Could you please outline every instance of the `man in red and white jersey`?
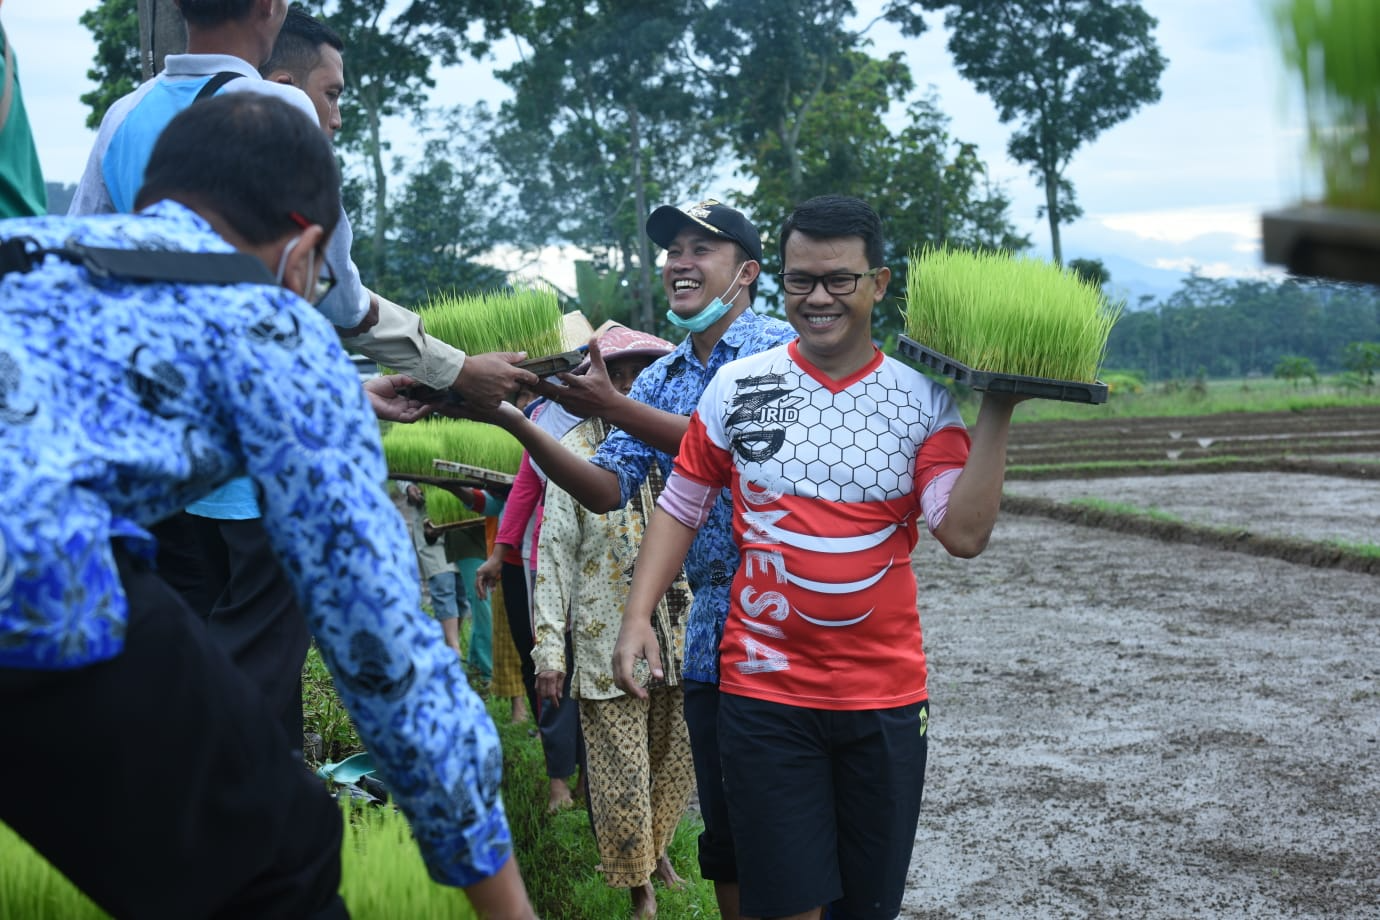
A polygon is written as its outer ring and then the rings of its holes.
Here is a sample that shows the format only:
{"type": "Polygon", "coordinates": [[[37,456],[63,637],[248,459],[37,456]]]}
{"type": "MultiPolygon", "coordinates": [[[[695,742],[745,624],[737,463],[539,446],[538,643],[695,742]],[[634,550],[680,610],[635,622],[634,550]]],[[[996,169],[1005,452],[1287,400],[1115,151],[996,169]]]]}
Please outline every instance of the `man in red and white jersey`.
{"type": "Polygon", "coordinates": [[[881,352],[871,342],[871,312],[885,294],[891,271],[884,266],[880,218],[860,199],[830,195],[809,200],[792,212],[781,232],[786,313],[799,338],[786,345],[729,363],[714,377],[698,404],[636,564],[627,615],[640,615],[661,597],[720,490],[730,488],[734,504],[734,533],[741,557],[720,649],[720,734],[724,787],[737,853],[743,917],[818,918],[892,918],[898,914],[917,825],[926,759],[927,685],[915,582],[910,563],[921,521],[951,554],[970,558],[984,549],[998,514],[1008,432],[1016,396],[987,394],[970,437],[948,391],[881,352]]]}

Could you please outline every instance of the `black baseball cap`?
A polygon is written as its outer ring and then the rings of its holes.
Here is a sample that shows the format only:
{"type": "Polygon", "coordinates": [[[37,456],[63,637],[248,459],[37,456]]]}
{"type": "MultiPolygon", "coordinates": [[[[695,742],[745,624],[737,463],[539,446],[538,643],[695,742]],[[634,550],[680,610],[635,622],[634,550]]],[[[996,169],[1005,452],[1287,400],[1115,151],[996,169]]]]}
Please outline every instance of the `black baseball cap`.
{"type": "Polygon", "coordinates": [[[734,241],[740,245],[752,260],[762,262],[762,245],[758,231],[741,212],[713,199],[706,199],[700,203],[682,208],[666,205],[656,208],[646,221],[647,236],[664,249],[668,248],[687,224],[693,224],[717,237],[734,241]]]}

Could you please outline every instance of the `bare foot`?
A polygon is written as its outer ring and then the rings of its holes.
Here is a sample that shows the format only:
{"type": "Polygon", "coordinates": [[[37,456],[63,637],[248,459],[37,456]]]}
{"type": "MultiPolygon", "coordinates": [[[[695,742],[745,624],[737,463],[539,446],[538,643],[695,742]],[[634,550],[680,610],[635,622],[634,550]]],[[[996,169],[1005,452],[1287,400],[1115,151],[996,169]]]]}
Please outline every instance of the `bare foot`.
{"type": "Polygon", "coordinates": [[[657,912],[656,898],[651,883],[647,882],[642,885],[630,889],[633,910],[632,917],[637,918],[648,918],[656,916],[657,912]]]}
{"type": "Polygon", "coordinates": [[[663,854],[658,858],[656,866],[652,874],[654,878],[659,879],[667,888],[679,888],[685,884],[685,880],[678,875],[667,855],[663,854]]]}
{"type": "Polygon", "coordinates": [[[512,724],[519,724],[528,721],[529,715],[525,700],[522,696],[512,697],[511,718],[512,724]]]}
{"type": "Polygon", "coordinates": [[[573,807],[574,803],[569,785],[564,779],[552,778],[549,782],[549,797],[547,810],[549,814],[554,814],[565,809],[573,807]]]}

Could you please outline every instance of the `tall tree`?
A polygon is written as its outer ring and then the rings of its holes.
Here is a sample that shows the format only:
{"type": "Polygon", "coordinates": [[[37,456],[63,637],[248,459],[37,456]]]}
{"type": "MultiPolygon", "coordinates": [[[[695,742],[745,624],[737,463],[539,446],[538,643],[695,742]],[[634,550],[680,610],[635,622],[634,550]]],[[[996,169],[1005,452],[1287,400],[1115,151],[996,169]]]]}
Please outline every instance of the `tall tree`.
{"type": "Polygon", "coordinates": [[[531,244],[568,241],[594,252],[597,260],[620,268],[638,303],[637,325],[655,330],[653,258],[641,224],[654,204],[684,200],[700,189],[721,157],[701,100],[701,80],[687,69],[678,47],[688,24],[687,13],[677,5],[653,7],[635,0],[553,0],[540,4],[514,5],[505,25],[524,47],[523,59],[497,74],[515,93],[500,109],[501,132],[496,143],[511,182],[516,185],[531,244]]]}
{"type": "Polygon", "coordinates": [[[504,4],[499,0],[451,0],[442,4],[415,0],[403,4],[382,0],[318,0],[305,6],[336,29],[344,39],[347,91],[341,102],[343,125],[335,140],[343,150],[358,153],[365,159],[372,234],[366,260],[356,260],[368,280],[385,276],[389,271],[388,164],[385,156],[390,146],[382,128],[385,117],[414,115],[422,110],[435,83],[433,68],[456,64],[465,53],[483,54],[495,32],[471,33],[471,17],[484,21],[498,16],[504,4]]]}
{"type": "Polygon", "coordinates": [[[103,0],[80,15],[79,21],[92,35],[96,43],[95,57],[86,76],[96,84],[94,89],[82,95],[79,100],[91,109],[86,119],[86,127],[97,128],[110,105],[130,91],[141,81],[143,72],[140,57],[140,42],[137,0],[103,0]]]}
{"type": "MultiPolygon", "coordinates": [[[[482,103],[472,109],[460,107],[437,113],[427,113],[418,124],[424,142],[420,155],[402,165],[402,183],[389,208],[383,235],[389,250],[385,271],[370,281],[375,288],[397,302],[412,305],[421,304],[437,295],[498,288],[507,284],[505,272],[479,262],[477,258],[510,239],[512,231],[504,217],[511,209],[495,167],[483,129],[492,116],[482,103]]],[[[366,222],[354,248],[356,261],[372,262],[376,228],[366,222]]],[[[347,186],[348,197],[357,200],[364,191],[357,179],[347,186]]]]}
{"type": "Polygon", "coordinates": [[[1068,269],[1080,278],[1100,288],[1104,288],[1111,278],[1109,271],[1100,259],[1092,258],[1072,259],[1067,265],[1068,269]]]}
{"type": "MultiPolygon", "coordinates": [[[[806,135],[807,123],[827,95],[866,89],[884,100],[882,109],[911,90],[911,77],[899,54],[877,61],[865,53],[869,28],[883,19],[900,27],[903,34],[914,35],[924,30],[924,19],[911,11],[912,4],[894,0],[886,5],[879,20],[858,26],[852,0],[722,0],[706,4],[694,23],[694,50],[702,59],[702,79],[717,91],[716,110],[744,172],[780,188],[773,195],[792,204],[804,198],[806,165],[801,144],[819,141],[806,135]]],[[[848,123],[830,126],[846,153],[850,130],[877,131],[868,121],[882,113],[863,109],[848,113],[848,123]]]]}
{"type": "Polygon", "coordinates": [[[1048,219],[1055,262],[1062,262],[1060,226],[1082,215],[1066,171],[1075,152],[1108,128],[1128,118],[1137,109],[1160,98],[1159,79],[1166,63],[1151,32],[1157,21],[1133,0],[922,0],[928,9],[947,9],[948,46],[959,72],[995,102],[1002,123],[1019,123],[1007,146],[1011,158],[1028,166],[1046,195],[1040,213],[1048,219]]]}

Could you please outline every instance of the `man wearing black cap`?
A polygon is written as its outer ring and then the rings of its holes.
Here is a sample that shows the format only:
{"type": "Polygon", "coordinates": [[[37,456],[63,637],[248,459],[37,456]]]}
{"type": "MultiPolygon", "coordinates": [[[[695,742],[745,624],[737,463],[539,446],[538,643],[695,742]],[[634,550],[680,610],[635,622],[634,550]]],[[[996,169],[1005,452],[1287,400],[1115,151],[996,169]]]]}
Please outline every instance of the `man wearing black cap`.
{"type": "MultiPolygon", "coordinates": [[[[651,214],[645,227],[649,237],[666,251],[661,280],[671,307],[667,319],[690,333],[676,349],[643,372],[627,397],[616,392],[609,382],[596,344],[590,343],[591,369],[583,376],[563,375],[564,385],[546,385],[542,392],[577,415],[601,417],[617,428],[590,461],[574,455],[516,411],[503,408],[491,419],[515,434],[550,478],[596,514],[622,507],[638,489],[654,463],[668,476],[691,412],[716,371],[725,364],[793,340],[797,333],[785,322],[759,315],[751,309],[761,269],[762,246],[758,232],[742,213],[713,199],[684,209],[663,205],[651,214]]],[[[731,506],[720,497],[690,551],[684,568],[695,598],[688,618],[684,666],[685,708],[705,829],[700,839],[701,874],[714,882],[722,917],[738,917],[737,868],[721,787],[717,731],[718,693],[718,648],[738,557],[731,534],[731,506]]],[[[647,690],[632,678],[635,658],[657,659],[651,624],[623,622],[613,666],[619,687],[643,699],[647,690]]]]}

